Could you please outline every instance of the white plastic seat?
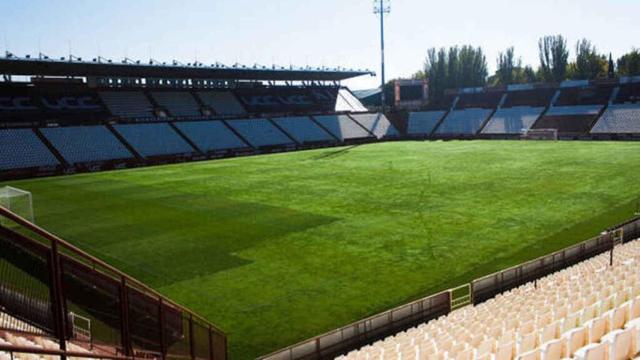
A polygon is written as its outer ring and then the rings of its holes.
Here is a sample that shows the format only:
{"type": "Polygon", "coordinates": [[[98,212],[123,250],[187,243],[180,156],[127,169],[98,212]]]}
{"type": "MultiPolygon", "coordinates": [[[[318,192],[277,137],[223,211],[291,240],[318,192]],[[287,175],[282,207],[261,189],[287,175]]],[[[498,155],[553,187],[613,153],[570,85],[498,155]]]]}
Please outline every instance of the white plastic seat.
{"type": "Polygon", "coordinates": [[[631,355],[632,343],[632,329],[621,330],[619,329],[612,332],[603,337],[602,342],[608,344],[608,360],[624,360],[628,359],[631,355]]]}
{"type": "Polygon", "coordinates": [[[592,343],[576,351],[574,358],[577,360],[602,360],[606,359],[607,353],[607,343],[592,343]]]}
{"type": "Polygon", "coordinates": [[[587,322],[584,326],[587,328],[588,334],[587,338],[588,342],[594,343],[595,342],[599,342],[601,338],[605,335],[607,328],[607,323],[606,319],[602,317],[598,317],[587,322]]]}
{"type": "Polygon", "coordinates": [[[564,341],[560,339],[556,339],[546,343],[541,346],[541,360],[558,360],[562,359],[563,355],[563,351],[564,341]]]}
{"type": "Polygon", "coordinates": [[[540,358],[540,350],[538,349],[536,349],[519,355],[514,359],[518,360],[539,360],[540,358]]]}
{"type": "Polygon", "coordinates": [[[585,346],[587,338],[587,330],[583,327],[578,327],[580,328],[575,328],[563,334],[562,337],[566,342],[565,351],[565,357],[570,357],[579,349],[585,346]]]}

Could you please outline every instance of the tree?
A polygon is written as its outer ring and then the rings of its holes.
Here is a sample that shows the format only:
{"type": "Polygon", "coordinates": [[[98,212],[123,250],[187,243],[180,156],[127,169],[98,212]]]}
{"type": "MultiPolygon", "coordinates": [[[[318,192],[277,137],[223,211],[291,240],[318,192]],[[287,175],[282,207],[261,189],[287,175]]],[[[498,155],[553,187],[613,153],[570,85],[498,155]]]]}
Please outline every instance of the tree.
{"type": "Polygon", "coordinates": [[[593,79],[606,77],[607,73],[607,61],[605,55],[599,55],[595,46],[592,45],[590,41],[586,39],[581,39],[576,44],[576,59],[575,63],[570,64],[568,77],[574,79],[593,79]]]}
{"type": "Polygon", "coordinates": [[[497,60],[496,81],[496,85],[507,85],[512,84],[518,82],[516,79],[521,69],[522,62],[520,58],[516,59],[515,54],[514,47],[510,47],[504,52],[500,52],[497,60]]]}
{"type": "Polygon", "coordinates": [[[471,46],[455,46],[448,49],[442,48],[438,49],[432,48],[427,51],[427,57],[425,61],[424,72],[429,80],[429,95],[431,100],[436,102],[442,99],[446,89],[454,88],[482,86],[486,84],[488,70],[487,69],[486,58],[481,48],[475,48],[471,46]]]}
{"type": "Polygon", "coordinates": [[[538,45],[539,49],[540,67],[540,74],[543,81],[550,82],[560,82],[566,79],[569,52],[567,46],[567,40],[561,35],[555,36],[546,36],[540,39],[538,45]]]}
{"type": "Polygon", "coordinates": [[[523,70],[522,73],[521,78],[519,82],[522,83],[533,83],[538,81],[539,80],[537,75],[535,71],[531,66],[527,65],[523,70]]]}
{"type": "Polygon", "coordinates": [[[635,76],[640,75],[640,51],[634,48],[632,51],[624,55],[617,60],[617,67],[619,76],[635,76]]]}

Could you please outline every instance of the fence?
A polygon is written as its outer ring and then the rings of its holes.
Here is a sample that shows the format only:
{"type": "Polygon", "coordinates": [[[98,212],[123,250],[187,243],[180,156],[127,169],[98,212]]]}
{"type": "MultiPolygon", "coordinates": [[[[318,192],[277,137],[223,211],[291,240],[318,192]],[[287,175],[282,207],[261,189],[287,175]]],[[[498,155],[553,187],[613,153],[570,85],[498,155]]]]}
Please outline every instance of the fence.
{"type": "MultiPolygon", "coordinates": [[[[3,316],[12,320],[0,322],[0,329],[50,339],[60,346],[51,355],[77,356],[76,345],[92,352],[79,357],[122,358],[144,357],[149,358],[159,358],[227,360],[227,340],[225,334],[204,319],[109,265],[85,253],[74,246],[0,207],[0,216],[12,221],[10,226],[0,226],[0,321],[3,316]],[[76,319],[82,319],[84,323],[90,324],[90,334],[79,330],[76,319]]],[[[23,347],[5,347],[7,352],[24,353],[30,350],[23,347]]],[[[31,349],[36,353],[44,349],[31,349]]]]}
{"type": "Polygon", "coordinates": [[[333,358],[433,319],[447,314],[457,308],[470,303],[477,304],[487,300],[498,294],[568,267],[599,254],[613,249],[613,231],[622,229],[625,242],[640,237],[640,216],[629,221],[610,228],[599,236],[556,252],[508,269],[475,280],[470,283],[443,292],[399,307],[368,318],[336,330],[299,343],[258,358],[258,360],[312,360],[333,358]]]}

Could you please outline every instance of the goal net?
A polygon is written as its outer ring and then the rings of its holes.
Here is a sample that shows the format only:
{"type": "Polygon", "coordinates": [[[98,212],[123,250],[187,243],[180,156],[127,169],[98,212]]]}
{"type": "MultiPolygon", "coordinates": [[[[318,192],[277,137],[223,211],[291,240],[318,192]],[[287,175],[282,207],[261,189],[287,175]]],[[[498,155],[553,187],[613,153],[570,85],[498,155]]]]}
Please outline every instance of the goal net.
{"type": "Polygon", "coordinates": [[[521,137],[524,140],[558,140],[558,129],[531,129],[524,132],[521,137]]]}
{"type": "MultiPolygon", "coordinates": [[[[32,198],[32,194],[28,191],[8,186],[0,188],[0,206],[5,208],[31,222],[34,222],[34,215],[32,198]]],[[[7,226],[11,225],[13,223],[4,217],[0,217],[0,225],[7,226]]]]}

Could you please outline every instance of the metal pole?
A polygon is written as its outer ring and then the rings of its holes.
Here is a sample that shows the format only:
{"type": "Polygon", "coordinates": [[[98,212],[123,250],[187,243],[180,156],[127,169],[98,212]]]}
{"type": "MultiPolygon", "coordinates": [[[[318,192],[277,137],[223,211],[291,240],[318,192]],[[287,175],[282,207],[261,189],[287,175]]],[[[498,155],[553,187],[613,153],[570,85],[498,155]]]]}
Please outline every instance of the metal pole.
{"type": "Polygon", "coordinates": [[[374,14],[379,14],[380,18],[380,34],[381,56],[381,111],[384,112],[386,104],[385,83],[385,70],[384,31],[384,14],[390,13],[390,6],[385,6],[384,2],[389,0],[379,0],[374,9],[374,14]]]}
{"type": "Polygon", "coordinates": [[[386,102],[385,87],[385,65],[384,42],[384,12],[385,14],[383,0],[380,0],[380,19],[381,53],[381,90],[382,88],[381,97],[381,109],[384,114],[386,102]]]}

